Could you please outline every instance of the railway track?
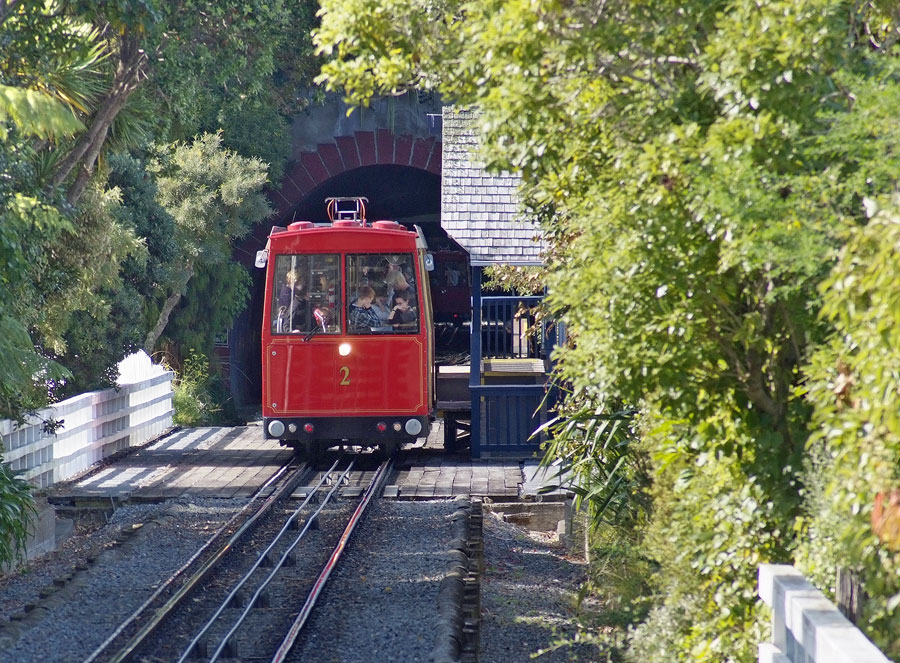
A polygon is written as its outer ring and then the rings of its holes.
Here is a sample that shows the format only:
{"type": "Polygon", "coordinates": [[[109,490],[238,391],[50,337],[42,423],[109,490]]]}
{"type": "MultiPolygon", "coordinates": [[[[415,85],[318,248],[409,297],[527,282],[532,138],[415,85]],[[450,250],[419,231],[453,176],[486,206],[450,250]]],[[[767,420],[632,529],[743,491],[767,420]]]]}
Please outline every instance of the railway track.
{"type": "Polygon", "coordinates": [[[360,517],[391,469],[391,460],[383,463],[373,472],[362,472],[353,465],[366,459],[339,460],[321,474],[308,465],[284,469],[266,490],[270,493],[255,509],[246,509],[236,517],[188,564],[174,575],[83,663],[172,662],[247,660],[283,661],[293,645],[360,517]],[[346,484],[364,481],[368,484],[359,502],[354,505],[335,498],[346,484]],[[306,496],[299,505],[290,498],[300,486],[310,486],[299,493],[306,496]],[[309,593],[305,604],[299,609],[297,597],[309,593]]]}

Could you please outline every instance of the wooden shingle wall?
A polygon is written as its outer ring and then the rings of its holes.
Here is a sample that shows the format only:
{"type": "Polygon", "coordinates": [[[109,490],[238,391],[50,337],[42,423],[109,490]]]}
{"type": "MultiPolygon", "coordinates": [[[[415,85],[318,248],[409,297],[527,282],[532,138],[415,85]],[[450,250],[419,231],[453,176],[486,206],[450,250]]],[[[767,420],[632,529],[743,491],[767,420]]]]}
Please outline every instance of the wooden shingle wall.
{"type": "Polygon", "coordinates": [[[534,239],[540,236],[540,231],[534,223],[522,221],[519,207],[518,188],[521,177],[512,173],[491,174],[486,172],[475,151],[478,144],[473,111],[444,106],[443,114],[442,188],[441,193],[441,224],[448,234],[468,251],[472,266],[483,266],[492,264],[541,265],[541,242],[534,239]]]}

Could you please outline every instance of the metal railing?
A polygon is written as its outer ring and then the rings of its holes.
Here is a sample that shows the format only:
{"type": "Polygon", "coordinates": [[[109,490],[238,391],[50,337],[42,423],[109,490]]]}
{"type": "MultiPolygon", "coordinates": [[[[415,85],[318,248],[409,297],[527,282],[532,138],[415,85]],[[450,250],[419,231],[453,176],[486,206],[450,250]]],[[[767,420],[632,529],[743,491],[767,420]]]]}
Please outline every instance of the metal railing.
{"type": "Polygon", "coordinates": [[[543,298],[538,296],[491,296],[482,298],[481,325],[483,358],[537,358],[546,359],[552,346],[548,341],[547,324],[540,322],[536,310],[543,298]]]}
{"type": "Polygon", "coordinates": [[[533,385],[482,385],[471,387],[473,398],[472,421],[472,431],[479,431],[478,435],[471,434],[471,450],[473,458],[479,458],[485,455],[496,456],[530,456],[537,452],[545,436],[533,440],[532,433],[549,419],[545,385],[533,385]]]}

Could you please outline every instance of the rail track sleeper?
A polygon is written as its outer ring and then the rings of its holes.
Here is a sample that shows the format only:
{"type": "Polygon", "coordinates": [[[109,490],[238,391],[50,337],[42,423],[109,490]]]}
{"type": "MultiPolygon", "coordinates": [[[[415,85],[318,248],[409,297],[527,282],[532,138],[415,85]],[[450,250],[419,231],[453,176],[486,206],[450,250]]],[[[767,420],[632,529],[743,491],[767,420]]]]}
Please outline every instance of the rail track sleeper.
{"type": "MultiPolygon", "coordinates": [[[[265,590],[267,585],[274,579],[281,567],[282,559],[299,543],[309,527],[309,522],[306,526],[297,536],[291,545],[279,559],[242,611],[211,656],[210,661],[218,661],[220,656],[227,656],[226,648],[230,645],[250,612],[256,605],[259,598],[265,590]]],[[[262,566],[265,557],[272,552],[279,539],[290,526],[291,516],[284,523],[281,530],[270,544],[265,552],[257,560],[253,567],[245,574],[243,578],[231,591],[232,596],[236,595],[258,567],[262,566]]],[[[195,641],[203,636],[213,628],[218,629],[221,623],[219,620],[225,608],[222,604],[195,636],[195,641]]],[[[330,490],[316,513],[324,509],[328,502],[341,484],[342,478],[350,474],[356,461],[351,461],[330,490]]],[[[320,482],[319,486],[323,485],[340,461],[338,458],[320,482]]],[[[305,500],[293,513],[294,519],[300,511],[307,506],[309,500],[305,500]]],[[[184,663],[187,654],[183,654],[178,663],[184,663]]]]}
{"type": "Polygon", "coordinates": [[[257,495],[215,533],[200,550],[166,581],[93,652],[84,663],[94,663],[101,657],[110,663],[119,663],[129,659],[137,648],[165,621],[168,616],[196,587],[203,579],[207,578],[227,553],[260,519],[280,498],[289,495],[307,472],[308,466],[297,466],[285,465],[268,479],[258,494],[287,477],[287,481],[277,491],[262,501],[255,512],[250,512],[251,506],[259,501],[257,495]],[[249,513],[249,517],[238,527],[239,519],[249,513]],[[219,546],[218,552],[213,546],[219,546]],[[294,475],[289,474],[294,469],[294,475]]]}
{"type": "Polygon", "coordinates": [[[297,563],[296,555],[293,552],[286,554],[283,564],[284,567],[295,567],[297,563]]]}
{"type": "Polygon", "coordinates": [[[269,592],[266,590],[259,593],[254,603],[255,608],[265,609],[269,608],[271,604],[269,592]]]}
{"type": "Polygon", "coordinates": [[[222,649],[222,655],[226,658],[241,659],[239,651],[238,643],[230,639],[224,643],[224,647],[222,649]]]}
{"type": "Polygon", "coordinates": [[[191,650],[190,655],[192,658],[201,659],[206,659],[208,656],[209,647],[208,639],[204,638],[196,642],[191,650]]]}

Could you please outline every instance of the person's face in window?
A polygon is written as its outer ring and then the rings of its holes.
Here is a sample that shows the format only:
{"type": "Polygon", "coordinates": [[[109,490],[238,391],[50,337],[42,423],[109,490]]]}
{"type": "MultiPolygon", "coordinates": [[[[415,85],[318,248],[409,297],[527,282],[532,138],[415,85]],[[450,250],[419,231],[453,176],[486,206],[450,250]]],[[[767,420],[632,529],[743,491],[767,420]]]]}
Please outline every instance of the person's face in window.
{"type": "Polygon", "coordinates": [[[302,277],[297,272],[292,271],[287,273],[285,281],[286,281],[287,285],[291,286],[294,290],[299,291],[303,289],[304,282],[302,277]]]}
{"type": "Polygon", "coordinates": [[[362,308],[367,309],[371,307],[373,301],[373,297],[359,297],[357,300],[357,306],[362,308]]]}
{"type": "Polygon", "coordinates": [[[409,284],[400,272],[392,272],[389,282],[393,284],[395,292],[405,291],[409,289],[409,284]]]}
{"type": "Polygon", "coordinates": [[[408,298],[402,295],[397,295],[395,299],[395,309],[398,309],[402,311],[405,311],[409,309],[409,302],[408,298]]]}

